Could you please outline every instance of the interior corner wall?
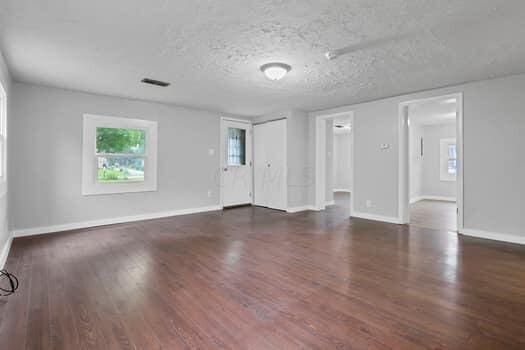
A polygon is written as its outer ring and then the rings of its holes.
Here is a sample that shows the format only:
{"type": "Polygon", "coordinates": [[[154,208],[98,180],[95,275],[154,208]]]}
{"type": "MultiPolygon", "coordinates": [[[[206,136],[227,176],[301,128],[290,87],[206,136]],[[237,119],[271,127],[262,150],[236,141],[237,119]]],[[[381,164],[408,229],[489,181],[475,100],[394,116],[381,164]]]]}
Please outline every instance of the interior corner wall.
{"type": "MultiPolygon", "coordinates": [[[[10,236],[8,228],[8,205],[9,191],[8,187],[9,181],[9,175],[8,180],[5,184],[5,188],[0,189],[0,268],[3,268],[4,260],[7,256],[7,252],[10,242],[10,236]]],[[[5,90],[7,99],[7,116],[6,114],[7,122],[7,149],[10,149],[9,142],[11,138],[12,111],[11,104],[12,98],[11,85],[11,80],[7,65],[1,52],[0,53],[0,81],[5,90]]],[[[7,171],[9,171],[9,164],[7,164],[7,171]]]]}
{"type": "Polygon", "coordinates": [[[334,134],[334,188],[347,191],[351,191],[351,178],[352,174],[351,169],[351,133],[334,134]]]}
{"type": "MultiPolygon", "coordinates": [[[[407,101],[463,92],[464,186],[464,229],[474,232],[494,232],[525,239],[525,182],[525,164],[521,150],[523,137],[525,133],[525,100],[522,95],[525,90],[525,75],[516,75],[495,79],[487,80],[432,90],[310,113],[310,126],[315,132],[315,120],[316,116],[354,111],[354,187],[353,191],[355,211],[373,215],[397,219],[399,214],[398,206],[399,112],[399,104],[407,101]],[[380,149],[381,143],[390,146],[385,150],[380,149]],[[366,205],[368,199],[373,203],[369,209],[366,205]],[[490,159],[489,166],[486,159],[490,159]]],[[[310,140],[310,148],[314,150],[313,158],[315,163],[315,136],[310,140]]],[[[309,191],[311,197],[315,188],[309,191]]]]}
{"type": "Polygon", "coordinates": [[[423,126],[424,142],[424,153],[422,165],[422,173],[421,192],[420,196],[444,197],[451,198],[456,198],[457,194],[457,181],[442,181],[440,177],[441,166],[440,161],[441,154],[440,143],[440,139],[456,138],[456,123],[446,123],[448,124],[428,125],[423,126]]]}
{"type": "Polygon", "coordinates": [[[189,209],[219,206],[219,137],[220,113],[184,108],[167,104],[154,103],[72,91],[23,83],[13,83],[12,88],[12,111],[14,115],[10,129],[10,209],[11,229],[19,230],[71,224],[131,216],[153,214],[189,209]],[[82,145],[82,121],[84,113],[151,120],[158,121],[158,191],[152,192],[81,196],[82,145]],[[214,155],[209,155],[209,149],[215,149],[214,155]]]}
{"type": "Polygon", "coordinates": [[[333,119],[327,119],[326,122],[326,138],[325,136],[326,144],[326,148],[325,150],[326,154],[325,158],[326,160],[325,165],[326,169],[325,180],[325,202],[332,202],[334,199],[333,189],[334,189],[334,152],[334,123],[333,119]]]}

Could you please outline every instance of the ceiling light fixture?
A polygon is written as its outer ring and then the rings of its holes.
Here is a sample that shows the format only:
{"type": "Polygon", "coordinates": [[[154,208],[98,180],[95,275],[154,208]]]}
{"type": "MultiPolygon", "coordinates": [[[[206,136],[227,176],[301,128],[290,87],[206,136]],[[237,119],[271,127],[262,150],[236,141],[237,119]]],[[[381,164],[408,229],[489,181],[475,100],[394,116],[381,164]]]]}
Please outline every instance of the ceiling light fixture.
{"type": "Polygon", "coordinates": [[[291,69],[291,66],[287,64],[283,63],[273,62],[275,63],[268,63],[261,66],[260,69],[266,76],[268,79],[273,80],[279,80],[283,78],[291,69]]]}

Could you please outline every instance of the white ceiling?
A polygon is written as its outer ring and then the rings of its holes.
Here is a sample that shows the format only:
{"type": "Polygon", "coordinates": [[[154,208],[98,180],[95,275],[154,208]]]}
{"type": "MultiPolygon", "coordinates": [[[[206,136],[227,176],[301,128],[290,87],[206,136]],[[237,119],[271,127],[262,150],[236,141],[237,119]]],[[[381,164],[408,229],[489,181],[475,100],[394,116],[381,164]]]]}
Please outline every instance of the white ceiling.
{"type": "Polygon", "coordinates": [[[100,0],[78,1],[52,0],[2,0],[0,4],[0,45],[16,80],[112,95],[167,102],[244,115],[258,115],[283,109],[294,108],[310,111],[468,81],[525,72],[525,0],[467,0],[447,1],[425,0],[223,0],[170,1],[166,0],[100,0]],[[277,82],[268,81],[259,70],[260,65],[271,61],[283,61],[294,67],[287,77],[277,82]],[[144,77],[169,81],[173,84],[166,89],[139,84],[144,77]],[[324,57],[326,50],[345,48],[351,52],[331,62],[324,57]]]}
{"type": "Polygon", "coordinates": [[[454,99],[444,97],[415,103],[409,105],[409,119],[411,124],[431,125],[451,123],[456,123],[456,117],[457,105],[454,99]]]}

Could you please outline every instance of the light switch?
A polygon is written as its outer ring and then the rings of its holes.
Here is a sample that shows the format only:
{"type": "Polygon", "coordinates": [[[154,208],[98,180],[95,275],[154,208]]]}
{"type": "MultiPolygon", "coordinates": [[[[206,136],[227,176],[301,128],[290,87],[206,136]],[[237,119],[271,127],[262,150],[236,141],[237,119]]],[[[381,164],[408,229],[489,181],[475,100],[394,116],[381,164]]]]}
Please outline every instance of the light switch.
{"type": "Polygon", "coordinates": [[[209,155],[212,156],[215,154],[215,149],[211,148],[208,150],[209,155]]]}

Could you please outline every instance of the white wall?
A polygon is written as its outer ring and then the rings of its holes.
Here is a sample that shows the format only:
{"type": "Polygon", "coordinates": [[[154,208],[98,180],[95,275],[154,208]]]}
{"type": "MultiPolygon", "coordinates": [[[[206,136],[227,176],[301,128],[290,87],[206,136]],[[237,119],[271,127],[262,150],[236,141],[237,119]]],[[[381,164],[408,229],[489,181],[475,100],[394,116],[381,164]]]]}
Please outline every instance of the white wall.
{"type": "MultiPolygon", "coordinates": [[[[464,222],[465,232],[481,235],[482,231],[505,234],[525,241],[525,185],[523,181],[525,177],[525,162],[521,151],[523,136],[525,132],[525,100],[522,95],[525,90],[525,74],[497,79],[481,81],[359,104],[310,113],[312,121],[316,116],[350,111],[354,111],[354,146],[355,150],[354,199],[357,212],[398,219],[398,113],[399,103],[422,98],[463,92],[464,108],[463,118],[464,136],[464,222]],[[387,143],[391,146],[386,152],[379,149],[380,143],[387,143]],[[367,199],[372,200],[372,208],[367,208],[365,204],[367,199]],[[487,165],[487,159],[491,160],[490,166],[487,165]]],[[[311,142],[315,148],[315,137],[311,142]]]]}
{"type": "Polygon", "coordinates": [[[334,189],[346,190],[351,191],[351,178],[352,174],[351,169],[351,133],[339,133],[334,135],[334,189]]]}
{"type": "MultiPolygon", "coordinates": [[[[0,188],[0,268],[3,268],[10,244],[10,238],[8,227],[8,195],[9,191],[6,183],[4,188],[0,188]]],[[[8,69],[3,56],[0,51],[0,81],[5,90],[7,97],[7,134],[8,142],[7,147],[10,147],[9,141],[11,138],[10,132],[11,132],[12,115],[11,100],[12,102],[11,87],[11,81],[8,69]]]]}
{"type": "Polygon", "coordinates": [[[11,124],[10,165],[11,180],[10,203],[10,227],[16,230],[170,211],[182,209],[215,206],[219,203],[219,135],[220,115],[212,112],[183,108],[172,105],[145,102],[78,92],[21,83],[14,83],[12,111],[15,116],[11,124]],[[85,196],[81,196],[82,115],[85,113],[153,120],[158,121],[158,191],[154,192],[85,196]],[[212,157],[208,153],[210,147],[216,151],[212,157]],[[212,197],[208,197],[207,191],[212,191],[212,197]]]}
{"type": "Polygon", "coordinates": [[[441,181],[440,176],[440,140],[448,138],[456,138],[456,124],[452,123],[440,125],[426,125],[423,127],[424,139],[424,153],[423,162],[422,185],[422,196],[434,196],[441,197],[456,198],[457,188],[457,181],[441,181]]]}

